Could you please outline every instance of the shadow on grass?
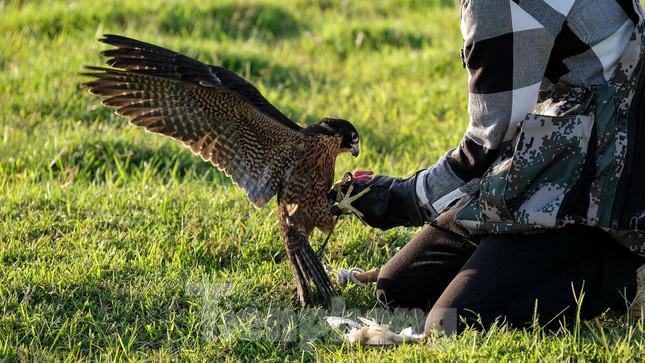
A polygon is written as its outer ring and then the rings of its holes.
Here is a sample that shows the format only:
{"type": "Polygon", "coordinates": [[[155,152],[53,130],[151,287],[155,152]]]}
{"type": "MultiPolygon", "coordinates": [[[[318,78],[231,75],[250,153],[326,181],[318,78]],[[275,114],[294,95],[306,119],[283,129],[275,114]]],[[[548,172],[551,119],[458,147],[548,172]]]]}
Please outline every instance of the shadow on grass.
{"type": "Polygon", "coordinates": [[[80,9],[77,7],[73,7],[64,11],[59,8],[55,7],[50,11],[34,12],[28,12],[24,16],[12,19],[5,26],[10,30],[28,30],[34,35],[52,38],[62,33],[79,30],[96,28],[98,24],[108,24],[112,27],[121,29],[125,28],[130,18],[133,17],[129,9],[123,7],[109,6],[101,11],[95,11],[98,9],[80,9]]]}
{"type": "Polygon", "coordinates": [[[197,34],[201,36],[210,38],[220,36],[235,38],[249,38],[258,37],[264,39],[273,39],[298,36],[303,27],[294,16],[282,8],[266,4],[228,4],[224,5],[212,5],[203,9],[180,6],[167,7],[160,15],[160,30],[166,33],[175,35],[190,34],[197,34]]]}
{"type": "Polygon", "coordinates": [[[278,6],[263,4],[242,4],[238,3],[214,5],[203,7],[187,6],[183,4],[161,7],[160,11],[131,6],[130,4],[106,3],[93,3],[85,5],[73,4],[67,7],[59,5],[53,6],[45,11],[36,8],[28,9],[24,14],[1,25],[0,29],[9,31],[26,30],[37,36],[53,37],[67,32],[91,29],[93,32],[100,23],[107,28],[124,29],[133,24],[150,23],[156,25],[162,33],[174,35],[197,35],[209,38],[255,38],[270,40],[298,36],[304,27],[292,14],[278,6]]]}
{"type": "Polygon", "coordinates": [[[78,144],[66,146],[50,163],[49,168],[55,175],[74,170],[74,178],[98,182],[138,179],[153,177],[161,178],[165,182],[174,180],[180,181],[187,177],[223,185],[231,184],[229,178],[210,164],[193,155],[190,151],[179,146],[168,143],[155,148],[145,146],[122,140],[103,140],[97,139],[84,141],[78,144]]]}

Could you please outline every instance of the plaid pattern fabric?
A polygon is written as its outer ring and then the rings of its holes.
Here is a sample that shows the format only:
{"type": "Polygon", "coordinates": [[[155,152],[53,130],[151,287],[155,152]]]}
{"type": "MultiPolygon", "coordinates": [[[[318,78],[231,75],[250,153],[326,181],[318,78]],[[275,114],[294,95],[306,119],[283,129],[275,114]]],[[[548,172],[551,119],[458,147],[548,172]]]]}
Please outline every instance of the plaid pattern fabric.
{"type": "Polygon", "coordinates": [[[434,203],[449,193],[457,190],[469,181],[481,176],[495,160],[502,143],[512,139],[519,123],[535,109],[540,90],[547,90],[555,84],[570,86],[591,86],[607,83],[629,40],[638,18],[635,8],[639,2],[632,0],[462,0],[461,31],[464,39],[463,60],[469,75],[469,125],[460,146],[446,153],[434,166],[418,174],[416,192],[420,206],[430,218],[441,211],[434,203]]]}

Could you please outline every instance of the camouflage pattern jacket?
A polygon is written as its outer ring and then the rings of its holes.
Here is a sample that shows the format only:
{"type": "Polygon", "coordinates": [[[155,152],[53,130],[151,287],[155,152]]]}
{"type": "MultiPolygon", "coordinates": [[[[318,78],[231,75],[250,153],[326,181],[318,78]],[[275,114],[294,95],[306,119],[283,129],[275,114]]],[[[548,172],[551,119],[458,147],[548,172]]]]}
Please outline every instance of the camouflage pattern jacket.
{"type": "Polygon", "coordinates": [[[645,255],[645,193],[642,187],[645,183],[645,59],[645,26],[642,8],[637,0],[632,1],[637,17],[627,45],[606,83],[587,87],[553,85],[540,91],[537,107],[507,133],[509,142],[502,143],[494,161],[481,176],[434,202],[443,210],[459,207],[457,222],[474,233],[524,233],[556,228],[571,224],[596,226],[608,232],[617,240],[638,254],[645,255]]]}

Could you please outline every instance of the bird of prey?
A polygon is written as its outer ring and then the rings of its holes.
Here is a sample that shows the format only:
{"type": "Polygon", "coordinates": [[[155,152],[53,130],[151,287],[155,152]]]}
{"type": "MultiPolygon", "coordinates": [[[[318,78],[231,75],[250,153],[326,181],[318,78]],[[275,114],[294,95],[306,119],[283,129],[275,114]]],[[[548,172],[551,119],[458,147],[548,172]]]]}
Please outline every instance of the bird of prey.
{"type": "Polygon", "coordinates": [[[114,47],[102,52],[110,67],[87,67],[83,75],[93,78],[84,85],[91,93],[103,97],[102,104],[115,108],[118,115],[127,117],[132,125],[143,128],[149,132],[165,135],[181,142],[204,160],[226,173],[236,185],[244,190],[252,203],[259,208],[264,206],[276,195],[281,236],[284,240],[287,256],[295,277],[299,302],[304,305],[317,303],[328,305],[333,294],[332,284],[308,240],[315,227],[323,231],[333,231],[337,218],[336,210],[352,211],[351,202],[361,195],[348,196],[335,206],[328,196],[334,178],[335,160],[340,153],[349,152],[356,157],[359,152],[359,134],[351,123],[343,119],[324,118],[317,123],[304,128],[296,124],[267,101],[253,85],[240,76],[225,68],[206,64],[176,52],[137,40],[117,35],[105,35],[100,41],[114,47]],[[310,283],[316,285],[317,295],[310,283]]]}

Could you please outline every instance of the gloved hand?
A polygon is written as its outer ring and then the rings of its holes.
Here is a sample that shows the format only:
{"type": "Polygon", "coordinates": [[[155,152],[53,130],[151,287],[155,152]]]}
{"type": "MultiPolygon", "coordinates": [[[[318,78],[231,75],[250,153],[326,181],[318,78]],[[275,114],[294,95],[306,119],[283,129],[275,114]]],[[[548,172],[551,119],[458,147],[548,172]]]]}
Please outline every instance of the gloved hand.
{"type": "MultiPolygon", "coordinates": [[[[425,221],[423,215],[418,206],[416,192],[416,177],[418,173],[406,179],[402,179],[379,175],[372,177],[372,171],[356,171],[351,179],[340,184],[343,197],[355,196],[369,188],[365,194],[350,204],[363,215],[359,218],[372,227],[386,230],[398,226],[422,226],[425,221]],[[353,185],[350,195],[345,195],[349,189],[350,185],[353,185]]],[[[331,201],[338,201],[336,190],[332,190],[329,195],[331,201]]]]}

